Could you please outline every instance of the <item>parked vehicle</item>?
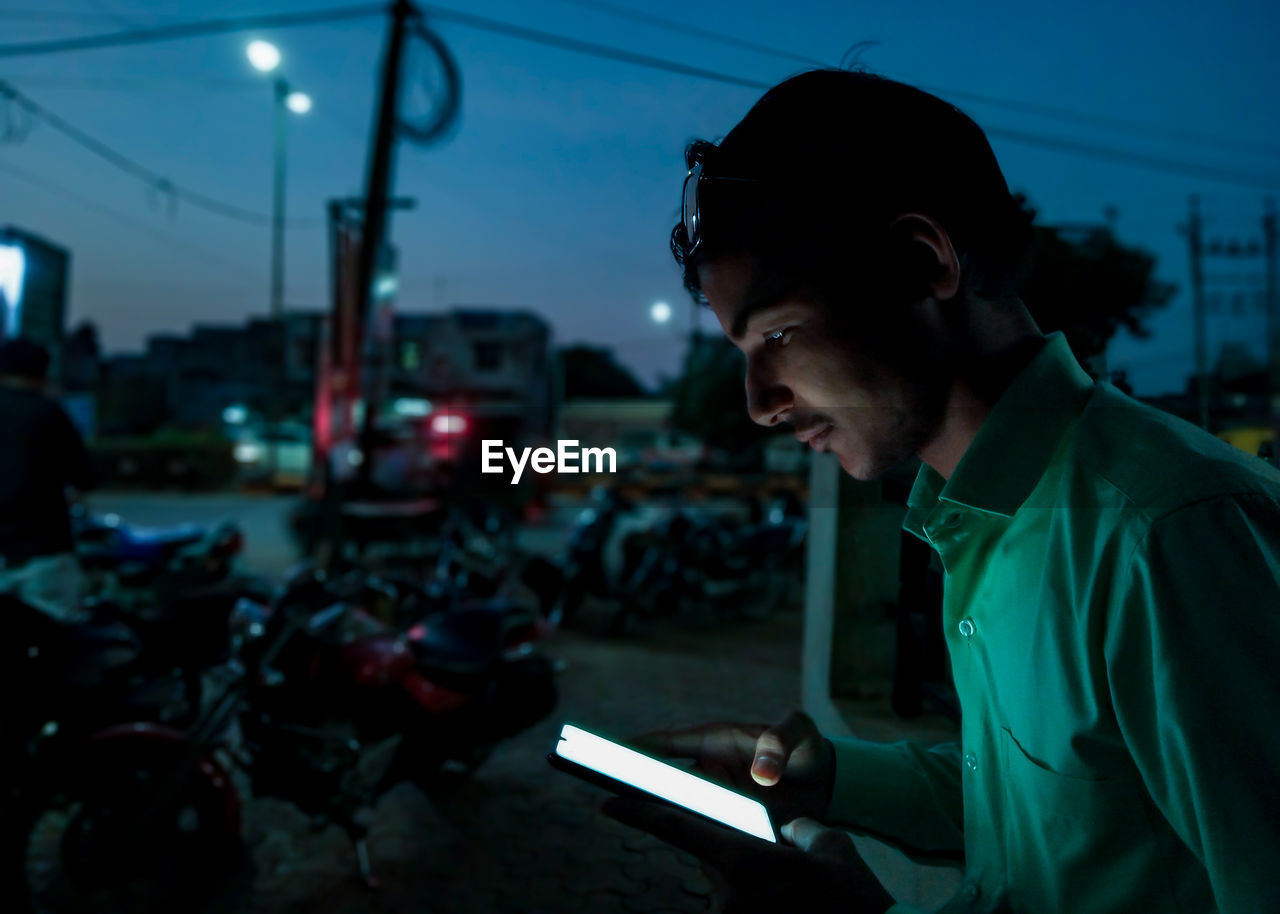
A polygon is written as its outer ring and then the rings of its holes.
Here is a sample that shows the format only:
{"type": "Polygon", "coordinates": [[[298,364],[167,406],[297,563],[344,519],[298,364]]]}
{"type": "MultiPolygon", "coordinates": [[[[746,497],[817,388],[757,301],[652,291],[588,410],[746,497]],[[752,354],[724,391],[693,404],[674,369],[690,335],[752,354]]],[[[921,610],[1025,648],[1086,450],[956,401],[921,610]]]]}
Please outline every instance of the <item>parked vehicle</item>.
{"type": "Polygon", "coordinates": [[[379,795],[401,781],[426,782],[450,762],[471,771],[497,742],[542,718],[555,706],[556,690],[551,665],[533,646],[545,629],[536,613],[521,615],[508,605],[477,605],[434,614],[402,634],[336,591],[356,587],[354,577],[336,583],[321,571],[303,567],[271,604],[241,599],[229,623],[231,660],[222,673],[223,686],[208,696],[197,719],[184,729],[150,717],[88,733],[68,734],[59,721],[33,721],[9,783],[16,785],[5,810],[3,839],[11,899],[34,908],[49,903],[70,910],[177,910],[183,895],[240,859],[240,796],[229,771],[243,769],[255,795],[283,798],[322,822],[340,825],[354,842],[359,872],[371,886],[375,882],[365,843],[365,812],[379,795]]]}
{"type": "Polygon", "coordinates": [[[617,596],[620,570],[611,559],[610,552],[616,538],[620,519],[635,507],[616,487],[601,486],[592,491],[590,504],[579,513],[567,535],[565,557],[563,561],[560,593],[552,608],[550,616],[554,624],[567,624],[574,619],[588,596],[611,598],[617,596]]]}
{"type": "Polygon", "coordinates": [[[129,524],[114,514],[94,514],[79,506],[73,512],[73,532],[76,554],[89,581],[88,593],[129,606],[149,606],[172,601],[184,591],[208,589],[231,579],[238,572],[238,561],[244,547],[244,536],[239,524],[228,518],[213,524],[183,524],[158,528],[144,528],[129,524]]]}
{"type": "Polygon", "coordinates": [[[237,434],[233,446],[233,457],[239,466],[241,481],[281,488],[300,489],[308,483],[313,455],[312,434],[309,426],[299,422],[282,422],[275,424],[261,424],[244,426],[237,434]]]}
{"type": "Polygon", "coordinates": [[[802,564],[802,546],[808,524],[802,508],[793,496],[783,496],[764,509],[757,520],[746,523],[674,506],[650,528],[633,533],[625,543],[624,599],[620,600],[610,627],[619,633],[639,615],[673,614],[698,608],[739,617],[767,615],[781,609],[798,588],[798,574],[802,564]]]}

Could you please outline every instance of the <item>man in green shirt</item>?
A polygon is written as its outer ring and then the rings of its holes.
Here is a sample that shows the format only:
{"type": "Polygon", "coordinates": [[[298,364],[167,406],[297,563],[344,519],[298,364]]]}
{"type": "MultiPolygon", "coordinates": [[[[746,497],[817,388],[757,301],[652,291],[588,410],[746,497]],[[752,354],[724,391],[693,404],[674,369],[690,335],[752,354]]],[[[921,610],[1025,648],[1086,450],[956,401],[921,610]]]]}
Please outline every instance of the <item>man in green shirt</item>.
{"type": "Polygon", "coordinates": [[[946,573],[943,619],[962,715],[960,743],[940,746],[823,738],[803,713],[776,727],[715,725],[649,736],[650,749],[697,763],[766,799],[794,846],[774,847],[639,800],[610,800],[608,812],[698,854],[718,878],[723,911],[909,911],[886,894],[838,827],[875,835],[912,855],[963,860],[965,884],[944,911],[1091,912],[1280,912],[1280,473],[1190,425],[1089,379],[1059,334],[1042,335],[1015,292],[1030,228],[978,126],[954,108],[919,90],[863,73],[820,70],[793,78],[770,91],[720,144],[691,145],[683,218],[671,240],[688,288],[711,306],[727,336],[745,353],[749,413],[763,425],[791,422],[798,438],[835,455],[850,476],[871,480],[915,454],[922,460],[904,527],[936,549],[946,573]]]}

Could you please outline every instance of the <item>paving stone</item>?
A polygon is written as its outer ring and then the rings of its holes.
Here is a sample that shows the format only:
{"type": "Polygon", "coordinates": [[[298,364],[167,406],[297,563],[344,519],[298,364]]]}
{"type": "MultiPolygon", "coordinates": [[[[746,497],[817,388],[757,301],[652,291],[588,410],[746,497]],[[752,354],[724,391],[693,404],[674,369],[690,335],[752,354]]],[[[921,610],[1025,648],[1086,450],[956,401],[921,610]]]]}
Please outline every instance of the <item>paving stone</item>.
{"type": "Polygon", "coordinates": [[[640,893],[624,896],[622,900],[624,910],[633,914],[683,914],[683,912],[699,912],[705,910],[705,905],[698,899],[683,892],[679,884],[666,881],[649,883],[640,893]]]}
{"type": "Polygon", "coordinates": [[[625,895],[643,890],[644,884],[643,880],[630,878],[618,864],[610,865],[606,863],[597,866],[585,867],[572,869],[564,873],[563,882],[567,891],[572,895],[585,896],[598,891],[612,891],[625,895]]]}

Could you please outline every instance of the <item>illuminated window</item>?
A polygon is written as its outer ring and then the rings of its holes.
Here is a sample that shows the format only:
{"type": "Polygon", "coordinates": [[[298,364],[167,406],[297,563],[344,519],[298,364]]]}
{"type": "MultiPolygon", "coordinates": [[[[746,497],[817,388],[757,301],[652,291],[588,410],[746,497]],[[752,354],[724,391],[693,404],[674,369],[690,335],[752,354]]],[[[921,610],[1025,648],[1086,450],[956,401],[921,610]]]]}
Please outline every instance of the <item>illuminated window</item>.
{"type": "Polygon", "coordinates": [[[421,355],[419,343],[412,341],[401,344],[401,367],[407,371],[415,371],[419,368],[421,355]]]}

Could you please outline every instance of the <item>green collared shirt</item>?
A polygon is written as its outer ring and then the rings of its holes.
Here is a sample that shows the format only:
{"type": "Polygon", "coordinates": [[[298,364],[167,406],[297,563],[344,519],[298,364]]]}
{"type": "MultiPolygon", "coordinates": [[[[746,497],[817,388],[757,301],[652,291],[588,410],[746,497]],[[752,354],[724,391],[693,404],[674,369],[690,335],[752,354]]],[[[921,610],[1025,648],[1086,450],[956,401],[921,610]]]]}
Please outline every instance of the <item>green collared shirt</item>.
{"type": "Polygon", "coordinates": [[[961,742],[942,746],[836,739],[836,783],[828,820],[887,839],[911,853],[964,853],[965,884],[944,911],[1093,912],[1280,912],[1280,472],[1181,420],[1138,402],[1083,373],[1061,335],[1054,334],[995,405],[949,481],[924,465],[909,498],[905,529],[933,544],[945,568],[943,623],[962,712],[961,742]]]}

